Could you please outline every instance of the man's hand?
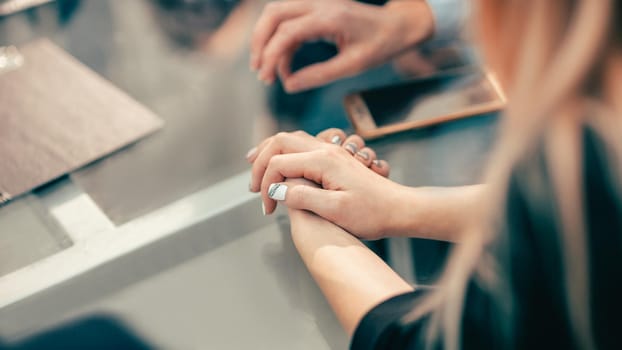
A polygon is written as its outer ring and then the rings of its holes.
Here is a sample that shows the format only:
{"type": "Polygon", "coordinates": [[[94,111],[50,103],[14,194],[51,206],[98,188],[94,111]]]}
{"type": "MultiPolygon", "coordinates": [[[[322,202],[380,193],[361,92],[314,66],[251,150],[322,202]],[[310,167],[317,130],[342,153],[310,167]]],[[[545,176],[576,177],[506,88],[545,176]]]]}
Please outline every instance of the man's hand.
{"type": "Polygon", "coordinates": [[[265,8],[255,27],[251,45],[251,69],[257,70],[259,79],[267,83],[272,83],[279,74],[285,88],[289,92],[296,92],[323,85],[338,79],[354,75],[382,63],[431,36],[434,29],[434,21],[432,13],[426,2],[417,0],[407,1],[393,1],[384,6],[367,5],[353,1],[318,0],[312,1],[300,0],[270,2],[265,8]],[[334,43],[340,52],[328,61],[314,64],[292,73],[290,67],[293,55],[303,43],[324,40],[334,43]]]}

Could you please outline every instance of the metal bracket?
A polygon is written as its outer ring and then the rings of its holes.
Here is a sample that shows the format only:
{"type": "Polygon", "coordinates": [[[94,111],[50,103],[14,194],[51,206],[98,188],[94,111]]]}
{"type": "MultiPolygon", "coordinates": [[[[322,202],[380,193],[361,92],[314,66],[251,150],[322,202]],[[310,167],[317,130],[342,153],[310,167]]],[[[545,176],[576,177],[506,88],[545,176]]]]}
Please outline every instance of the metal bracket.
{"type": "Polygon", "coordinates": [[[27,9],[33,7],[43,5],[54,0],[5,0],[0,2],[0,16],[5,16],[13,14],[27,9]]]}
{"type": "Polygon", "coordinates": [[[2,74],[16,69],[20,67],[24,64],[24,58],[17,48],[18,47],[12,46],[0,46],[0,74],[2,74]]]}
{"type": "Polygon", "coordinates": [[[1,206],[7,203],[12,199],[11,195],[7,193],[0,190],[0,206],[1,206]]]}

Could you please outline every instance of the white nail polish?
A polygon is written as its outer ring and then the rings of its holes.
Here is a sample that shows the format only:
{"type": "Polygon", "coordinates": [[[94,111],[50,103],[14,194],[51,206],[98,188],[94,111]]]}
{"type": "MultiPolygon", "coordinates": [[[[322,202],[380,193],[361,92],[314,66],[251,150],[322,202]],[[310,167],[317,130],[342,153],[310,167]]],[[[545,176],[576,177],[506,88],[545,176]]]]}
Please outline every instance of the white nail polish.
{"type": "Polygon", "coordinates": [[[341,145],[342,141],[340,136],[338,135],[336,135],[332,137],[331,142],[332,143],[337,145],[341,145]]]}
{"type": "Polygon", "coordinates": [[[254,147],[248,151],[246,155],[247,160],[248,159],[250,158],[257,153],[257,147],[254,147]]]}
{"type": "Polygon", "coordinates": [[[353,155],[357,153],[358,149],[358,147],[353,143],[346,143],[348,144],[344,145],[344,148],[353,155]]]}
{"type": "Polygon", "coordinates": [[[360,151],[355,154],[357,155],[363,159],[365,160],[369,160],[369,155],[368,153],[363,151],[360,151]]]}
{"type": "Polygon", "coordinates": [[[286,185],[279,183],[274,183],[269,186],[268,192],[268,196],[273,199],[278,201],[282,201],[285,200],[286,194],[288,188],[286,185]]]}
{"type": "Polygon", "coordinates": [[[265,205],[263,202],[263,200],[261,204],[262,208],[262,213],[265,217],[266,216],[266,212],[265,205]]]}

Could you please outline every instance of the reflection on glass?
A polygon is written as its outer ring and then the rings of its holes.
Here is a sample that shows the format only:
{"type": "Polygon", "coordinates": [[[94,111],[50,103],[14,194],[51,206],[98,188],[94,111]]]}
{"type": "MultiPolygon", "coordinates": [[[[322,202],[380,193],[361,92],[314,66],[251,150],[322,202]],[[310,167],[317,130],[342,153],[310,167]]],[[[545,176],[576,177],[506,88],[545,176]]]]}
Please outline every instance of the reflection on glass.
{"type": "Polygon", "coordinates": [[[380,127],[402,122],[418,121],[440,116],[447,115],[472,107],[497,101],[499,97],[495,88],[483,72],[477,71],[467,74],[446,74],[423,80],[391,87],[364,92],[360,95],[365,100],[377,126],[380,127]]]}
{"type": "Polygon", "coordinates": [[[157,19],[163,30],[176,45],[187,48],[195,48],[202,45],[207,40],[225,27],[235,9],[243,1],[237,0],[151,0],[155,6],[157,19]]]}
{"type": "MultiPolygon", "coordinates": [[[[47,4],[53,2],[57,10],[59,22],[63,24],[70,19],[82,0],[0,0],[0,17],[7,16],[31,9],[35,7],[47,4]]],[[[28,14],[29,21],[36,22],[38,17],[36,12],[29,11],[28,14]]]]}

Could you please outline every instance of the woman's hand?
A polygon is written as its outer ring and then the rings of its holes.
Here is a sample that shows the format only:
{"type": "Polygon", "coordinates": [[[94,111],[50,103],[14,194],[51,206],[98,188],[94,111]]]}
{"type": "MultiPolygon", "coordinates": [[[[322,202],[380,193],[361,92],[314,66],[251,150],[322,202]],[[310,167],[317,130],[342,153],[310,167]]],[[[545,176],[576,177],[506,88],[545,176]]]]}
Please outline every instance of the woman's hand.
{"type": "MultiPolygon", "coordinates": [[[[404,188],[369,169],[367,164],[374,164],[371,157],[375,155],[371,149],[363,147],[362,140],[355,138],[345,138],[343,146],[326,142],[302,132],[280,133],[262,142],[248,159],[253,163],[251,190],[261,192],[265,213],[272,213],[276,206],[276,201],[283,201],[289,208],[309,210],[324,218],[365,239],[376,239],[400,229],[404,216],[400,213],[408,207],[403,201],[404,188]],[[305,178],[321,186],[323,188],[281,183],[288,178],[305,178]],[[369,159],[356,155],[364,149],[369,155],[369,159]],[[347,140],[358,140],[353,143],[347,140]]],[[[328,131],[320,137],[327,137],[328,131]]]]}
{"type": "Polygon", "coordinates": [[[325,84],[340,78],[348,77],[382,63],[431,36],[434,29],[434,21],[432,13],[425,1],[400,1],[390,2],[384,6],[367,5],[353,1],[317,0],[313,1],[299,0],[269,2],[265,8],[254,29],[251,45],[251,69],[259,71],[258,78],[267,83],[271,83],[276,79],[277,71],[287,92],[296,92],[325,84]],[[306,67],[294,73],[289,70],[294,53],[304,43],[316,40],[324,40],[334,43],[340,52],[332,59],[306,67]]]}
{"type": "Polygon", "coordinates": [[[274,211],[278,200],[290,208],[310,211],[334,223],[360,238],[375,239],[387,236],[408,236],[453,241],[461,241],[463,230],[474,216],[473,212],[478,206],[485,185],[453,187],[421,187],[413,188],[400,185],[387,179],[384,175],[388,174],[388,164],[383,161],[374,161],[375,153],[357,136],[346,137],[345,133],[338,129],[329,129],[314,137],[303,132],[281,133],[265,140],[258,146],[250,151],[247,157],[252,164],[252,175],[250,191],[261,192],[264,212],[268,214],[274,211]],[[318,186],[308,186],[297,181],[284,183],[282,181],[301,178],[309,180],[318,186]],[[369,152],[369,158],[356,154],[361,151],[369,152]]]}
{"type": "Polygon", "coordinates": [[[327,146],[329,144],[341,146],[360,162],[381,176],[388,177],[390,170],[389,164],[383,160],[376,159],[376,154],[374,150],[366,146],[364,141],[359,135],[353,135],[347,136],[343,130],[335,128],[331,128],[321,132],[314,138],[306,133],[301,131],[290,133],[280,133],[263,141],[259,146],[252,149],[247,153],[246,157],[249,162],[253,164],[253,177],[249,186],[250,190],[255,192],[259,191],[259,180],[263,175],[269,159],[274,155],[282,153],[293,153],[307,151],[327,146]],[[303,139],[297,142],[292,136],[303,139]]]}
{"type": "MultiPolygon", "coordinates": [[[[312,213],[303,210],[289,209],[292,239],[296,248],[309,271],[327,299],[347,333],[351,335],[366,313],[377,304],[394,296],[412,291],[412,287],[399,276],[383,261],[379,257],[356,238],[336,225],[325,220],[312,213]]],[[[314,186],[314,184],[304,180],[296,179],[287,180],[288,185],[303,185],[314,186]]]]}

